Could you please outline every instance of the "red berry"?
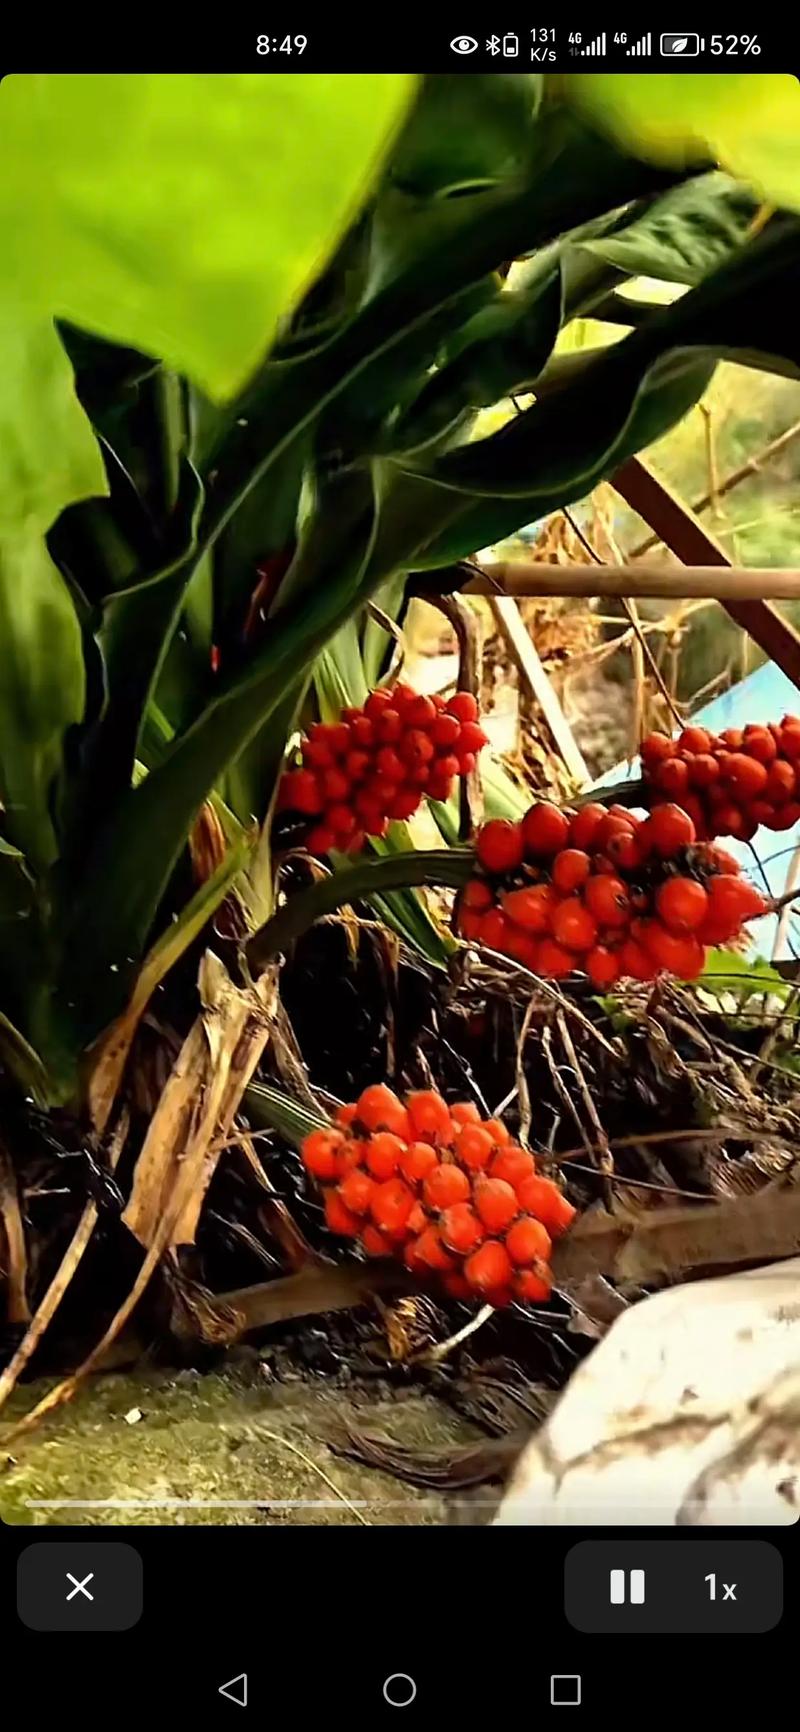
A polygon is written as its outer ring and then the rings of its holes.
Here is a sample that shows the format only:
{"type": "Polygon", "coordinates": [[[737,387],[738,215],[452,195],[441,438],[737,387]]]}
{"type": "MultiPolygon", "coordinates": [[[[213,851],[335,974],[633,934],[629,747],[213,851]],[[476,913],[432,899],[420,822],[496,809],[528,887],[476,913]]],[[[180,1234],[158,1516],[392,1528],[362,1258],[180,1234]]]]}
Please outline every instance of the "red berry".
{"type": "Polygon", "coordinates": [[[525,1302],[534,1304],[548,1301],[551,1295],[552,1283],[546,1276],[527,1268],[516,1270],[514,1278],[513,1289],[516,1296],[525,1302]]]}
{"type": "Polygon", "coordinates": [[[591,912],[577,896],[572,896],[559,903],[554,912],[552,925],[554,938],[569,951],[580,953],[591,949],[597,937],[597,924],[591,912]]]}
{"type": "Polygon", "coordinates": [[[395,1173],[406,1145],[402,1138],[390,1132],[376,1132],[368,1141],[365,1154],[366,1165],[371,1175],[382,1182],[388,1179],[395,1173]]]}
{"type": "MultiPolygon", "coordinates": [[[[437,710],[431,698],[423,695],[418,695],[408,702],[399,704],[402,710],[404,725],[409,728],[429,729],[435,721],[437,716],[437,710]]],[[[395,697],[397,702],[397,693],[395,697]]]]}
{"type": "Polygon", "coordinates": [[[494,1141],[492,1135],[480,1125],[466,1125],[461,1128],[456,1137],[456,1153],[461,1164],[471,1170],[481,1170],[486,1168],[494,1151],[494,1141]]]}
{"type": "Polygon", "coordinates": [[[515,1190],[528,1178],[534,1176],[536,1169],[534,1157],[523,1149],[513,1146],[502,1148],[495,1155],[490,1166],[491,1177],[503,1180],[515,1190]]]}
{"type": "Polygon", "coordinates": [[[344,761],[344,768],[351,782],[361,781],[369,769],[371,761],[370,755],[362,750],[356,749],[349,752],[344,761]]]}
{"type": "Polygon", "coordinates": [[[360,1095],[357,1104],[357,1118],[367,1131],[388,1130],[401,1138],[406,1137],[408,1132],[408,1115],[396,1094],[384,1084],[375,1084],[367,1087],[360,1095]]]}
{"type": "Polygon", "coordinates": [[[764,763],[742,752],[729,754],[723,762],[723,778],[738,802],[747,802],[762,795],[767,785],[768,773],[764,763]]]}
{"type": "Polygon", "coordinates": [[[403,821],[412,816],[419,806],[422,797],[420,788],[401,787],[398,792],[388,804],[387,809],[387,816],[393,820],[403,821]]]}
{"type": "Polygon", "coordinates": [[[483,912],[493,905],[494,899],[492,891],[485,881],[480,879],[472,879],[467,884],[459,896],[459,906],[483,912]]]}
{"type": "Polygon", "coordinates": [[[363,1215],[368,1212],[375,1188],[375,1182],[369,1175],[358,1169],[352,1169],[342,1180],[338,1189],[339,1196],[349,1210],[356,1215],[363,1215]]]}
{"type": "Polygon", "coordinates": [[[489,949],[505,953],[511,930],[511,924],[502,911],[494,907],[481,917],[480,942],[489,949]]]}
{"type": "Polygon", "coordinates": [[[462,1255],[466,1255],[482,1242],[485,1236],[481,1221],[469,1203],[461,1202],[452,1205],[443,1212],[439,1225],[443,1242],[449,1249],[462,1255]]]}
{"type": "Polygon", "coordinates": [[[488,821],[479,831],[476,844],[477,858],[488,873],[501,874],[518,866],[523,859],[523,838],[520,826],[505,819],[497,819],[488,821]]]}
{"type": "Polygon", "coordinates": [[[656,896],[656,909],[663,924],[673,933],[695,932],[702,924],[708,910],[708,894],[700,883],[684,877],[675,877],[668,880],[659,887],[656,896]]]}
{"type": "Polygon", "coordinates": [[[459,746],[460,752],[479,753],[488,742],[488,737],[478,723],[470,722],[462,725],[459,746]]]}
{"type": "Polygon", "coordinates": [[[525,853],[534,857],[551,857],[566,845],[569,832],[569,821],[563,812],[549,802],[537,802],[526,814],[522,821],[522,837],[525,853]]]}
{"type": "Polygon", "coordinates": [[[464,1301],[471,1297],[471,1289],[465,1277],[457,1270],[442,1274],[442,1287],[452,1299],[464,1301]]]}
{"type": "Polygon", "coordinates": [[[395,708],[390,707],[385,708],[375,724],[376,734],[379,741],[385,744],[394,744],[400,740],[402,731],[402,725],[400,716],[395,708]]]}
{"type": "Polygon", "coordinates": [[[469,1257],[464,1266],[464,1274],[471,1287],[484,1294],[503,1289],[508,1286],[512,1278],[513,1267],[505,1247],[496,1241],[487,1241],[469,1257]]]}
{"type": "Polygon", "coordinates": [[[519,1190],[519,1200],[521,1208],[541,1222],[554,1239],[565,1232],[575,1217],[576,1211],[553,1181],[537,1175],[523,1183],[519,1190]]]}
{"type": "Polygon", "coordinates": [[[453,1128],[448,1108],[442,1097],[435,1090],[421,1090],[407,1095],[407,1111],[414,1135],[421,1140],[449,1144],[453,1141],[453,1128]]]}
{"type": "Polygon", "coordinates": [[[513,1263],[517,1265],[528,1265],[538,1261],[548,1262],[552,1248],[552,1242],[548,1233],[542,1222],[532,1216],[523,1216],[510,1227],[505,1239],[506,1248],[513,1263]]]}
{"type": "Polygon", "coordinates": [[[590,851],[594,849],[599,828],[606,815],[606,810],[601,804],[592,802],[584,806],[570,818],[568,842],[572,848],[590,851]]]}
{"type": "Polygon", "coordinates": [[[678,757],[673,757],[665,760],[659,764],[653,779],[658,789],[677,801],[688,791],[689,781],[689,766],[684,760],[678,757]]]}
{"type": "Polygon", "coordinates": [[[625,926],[629,921],[631,910],[630,899],[627,887],[622,880],[616,877],[604,873],[592,876],[588,881],[584,891],[584,899],[587,907],[599,926],[619,928],[625,926]]]}
{"type": "Polygon", "coordinates": [[[326,1222],[330,1231],[338,1235],[356,1238],[361,1230],[361,1221],[346,1206],[335,1190],[327,1190],[325,1197],[325,1212],[326,1222]]]}
{"type": "Polygon", "coordinates": [[[474,696],[467,692],[459,691],[447,702],[447,712],[457,718],[460,723],[464,724],[476,721],[479,713],[478,704],[474,696]]]}
{"type": "Polygon", "coordinates": [[[465,908],[459,908],[457,914],[457,929],[460,935],[470,942],[481,942],[484,916],[478,911],[465,908]]]}
{"type": "Polygon", "coordinates": [[[510,1184],[500,1178],[488,1177],[480,1179],[476,1184],[474,1194],[476,1211],[483,1225],[491,1232],[503,1232],[516,1217],[519,1211],[519,1205],[516,1192],[510,1184]]]}
{"type": "Polygon", "coordinates": [[[538,934],[550,931],[553,913],[557,905],[557,899],[550,885],[536,885],[507,893],[502,898],[504,914],[528,932],[538,934]]]}
{"type": "Polygon", "coordinates": [[[644,921],[642,936],[643,944],[649,955],[659,968],[666,970],[680,978],[695,979],[702,971],[705,961],[704,947],[694,934],[676,934],[667,930],[660,920],[644,921]]]}
{"type": "Polygon", "coordinates": [[[443,1210],[457,1203],[467,1200],[470,1195],[470,1182],[466,1172],[462,1168],[451,1163],[444,1163],[437,1166],[426,1178],[423,1185],[423,1195],[428,1208],[435,1210],[443,1210]]]}
{"type": "Polygon", "coordinates": [[[337,839],[351,836],[356,829],[357,823],[356,815],[352,808],[343,804],[336,804],[328,807],[325,814],[326,823],[334,832],[337,839]]]}
{"type": "Polygon", "coordinates": [[[766,913],[767,905],[759,891],[744,877],[724,874],[711,877],[708,885],[709,915],[714,922],[726,928],[726,936],[734,937],[745,920],[766,913]]]}
{"type": "Polygon", "coordinates": [[[492,1137],[495,1144],[500,1147],[504,1147],[509,1146],[511,1141],[509,1132],[503,1122],[497,1118],[493,1118],[484,1122],[484,1127],[492,1137]]]}
{"type": "Polygon", "coordinates": [[[400,784],[404,778],[404,766],[396,750],[391,746],[382,746],[376,755],[375,764],[380,776],[395,784],[400,784]]]}
{"type": "Polygon", "coordinates": [[[786,831],[794,828],[800,820],[800,802],[793,800],[777,808],[772,821],[772,828],[777,831],[786,831]]]}
{"type": "Polygon", "coordinates": [[[438,1227],[430,1223],[414,1243],[414,1256],[422,1265],[440,1272],[448,1272],[454,1269],[453,1259],[444,1247],[438,1227]]]}
{"type": "Polygon", "coordinates": [[[652,959],[640,943],[632,936],[624,941],[619,952],[620,976],[628,976],[639,981],[649,981],[655,978],[655,967],[652,959]]]}
{"type": "Polygon", "coordinates": [[[301,1154],[303,1162],[309,1172],[318,1179],[328,1181],[335,1179],[338,1173],[337,1162],[337,1152],[345,1140],[340,1130],[321,1128],[310,1133],[304,1140],[301,1147],[301,1154]]]}
{"type": "Polygon", "coordinates": [[[639,836],[635,830],[627,828],[619,830],[608,838],[606,849],[606,854],[613,866],[619,870],[633,872],[642,864],[644,855],[639,836]]]}
{"type": "Polygon", "coordinates": [[[602,990],[609,989],[620,977],[620,959],[619,952],[613,951],[602,945],[596,945],[588,953],[585,964],[586,971],[593,985],[602,990]]]}
{"type": "Polygon", "coordinates": [[[591,863],[588,853],[574,848],[566,848],[557,855],[554,861],[552,871],[552,882],[557,891],[566,895],[582,887],[588,878],[591,870],[591,863]]]}
{"type": "Polygon", "coordinates": [[[330,853],[336,846],[337,839],[333,830],[326,824],[316,824],[311,828],[306,838],[306,847],[309,852],[318,856],[330,853]]]}
{"type": "Polygon", "coordinates": [[[281,803],[284,807],[312,816],[321,812],[324,803],[316,775],[310,770],[296,770],[285,773],[281,782],[281,803]]]}
{"type": "Polygon", "coordinates": [[[376,1186],[371,1199],[370,1210],[373,1220],[381,1232],[391,1239],[403,1237],[414,1202],[413,1194],[407,1185],[399,1178],[391,1178],[376,1186]]]}
{"type": "Polygon", "coordinates": [[[389,1240],[383,1235],[378,1230],[372,1223],[367,1223],[361,1228],[360,1239],[361,1243],[367,1255],[374,1257],[386,1257],[391,1256],[393,1248],[389,1240]]]}
{"type": "Polygon", "coordinates": [[[719,780],[721,772],[717,758],[709,753],[696,755],[689,764],[689,772],[690,782],[693,787],[703,789],[711,786],[719,780]]]}
{"type": "Polygon", "coordinates": [[[642,761],[646,769],[651,772],[656,766],[665,760],[674,757],[677,750],[675,743],[668,737],[660,733],[653,732],[642,741],[641,752],[642,761]]]}
{"type": "Polygon", "coordinates": [[[545,937],[538,941],[537,950],[537,960],[535,972],[545,979],[561,979],[572,972],[576,965],[574,955],[553,938],[545,937]]]}
{"type": "Polygon", "coordinates": [[[373,720],[365,715],[352,723],[351,730],[351,736],[354,745],[361,749],[372,746],[375,738],[375,726],[373,720]]]}
{"type": "Polygon", "coordinates": [[[702,727],[691,725],[684,729],[678,738],[677,744],[679,751],[695,756],[699,754],[707,754],[710,750],[711,741],[709,733],[702,727]]]}
{"type": "Polygon", "coordinates": [[[655,852],[666,858],[672,857],[681,849],[694,843],[696,834],[694,824],[689,816],[677,805],[669,803],[655,807],[647,823],[646,827],[648,834],[647,839],[655,852]]]}
{"type": "Polygon", "coordinates": [[[383,688],[378,688],[369,695],[364,706],[364,713],[369,720],[377,721],[382,717],[386,710],[392,707],[393,701],[392,694],[383,688]]]}
{"type": "Polygon", "coordinates": [[[437,749],[447,749],[454,746],[461,736],[461,725],[455,716],[446,714],[438,715],[430,731],[437,749]]]}
{"type": "Polygon", "coordinates": [[[794,798],[797,787],[797,776],[794,766],[785,759],[777,759],[769,768],[764,798],[776,805],[781,805],[794,798]]]}
{"type": "Polygon", "coordinates": [[[755,724],[749,724],[744,731],[743,748],[747,754],[768,767],[772,764],[777,755],[777,744],[769,729],[755,724]]]}
{"type": "Polygon", "coordinates": [[[451,1119],[455,1125],[461,1127],[465,1125],[481,1125],[480,1113],[476,1103],[469,1101],[455,1103],[449,1107],[451,1119]]]}

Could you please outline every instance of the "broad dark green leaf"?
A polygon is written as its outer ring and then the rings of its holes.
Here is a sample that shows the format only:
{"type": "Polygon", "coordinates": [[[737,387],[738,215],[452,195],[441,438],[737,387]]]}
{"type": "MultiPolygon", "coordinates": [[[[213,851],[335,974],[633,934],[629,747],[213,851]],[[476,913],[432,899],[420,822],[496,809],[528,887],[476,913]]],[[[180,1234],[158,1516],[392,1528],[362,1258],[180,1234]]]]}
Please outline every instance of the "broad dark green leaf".
{"type": "Polygon", "coordinates": [[[455,72],[425,77],[400,134],[387,171],[387,181],[416,199],[443,198],[464,190],[496,184],[523,170],[530,155],[533,117],[542,96],[542,78],[528,74],[478,74],[455,72]]]}
{"type": "Polygon", "coordinates": [[[610,236],[587,240],[581,244],[589,253],[633,276],[646,276],[693,286],[728,258],[745,240],[759,205],[751,192],[731,177],[718,171],[689,179],[653,201],[625,227],[610,236]]]}

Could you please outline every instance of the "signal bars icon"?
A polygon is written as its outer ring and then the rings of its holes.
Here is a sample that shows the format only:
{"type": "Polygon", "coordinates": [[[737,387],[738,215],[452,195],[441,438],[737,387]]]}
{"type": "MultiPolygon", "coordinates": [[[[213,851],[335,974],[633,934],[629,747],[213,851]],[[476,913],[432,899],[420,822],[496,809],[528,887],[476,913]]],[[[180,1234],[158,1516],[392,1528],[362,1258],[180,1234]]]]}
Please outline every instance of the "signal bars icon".
{"type": "Polygon", "coordinates": [[[626,54],[633,57],[644,56],[650,56],[652,52],[652,32],[647,32],[637,41],[626,50],[626,54]]]}
{"type": "Polygon", "coordinates": [[[580,56],[605,56],[607,49],[607,34],[604,30],[584,47],[579,50],[580,56]]]}

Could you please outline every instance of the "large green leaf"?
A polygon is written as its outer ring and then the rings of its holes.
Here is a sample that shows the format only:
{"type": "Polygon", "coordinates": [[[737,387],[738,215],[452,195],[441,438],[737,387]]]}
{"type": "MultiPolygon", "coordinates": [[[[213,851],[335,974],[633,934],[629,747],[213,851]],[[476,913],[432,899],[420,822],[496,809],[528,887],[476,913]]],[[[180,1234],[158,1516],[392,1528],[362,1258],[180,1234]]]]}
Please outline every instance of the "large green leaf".
{"type": "Polygon", "coordinates": [[[0,208],[14,291],[32,307],[157,355],[221,398],[240,386],[263,353],[278,321],[320,263],[354,204],[390,128],[397,122],[412,87],[411,75],[261,74],[7,74],[0,87],[0,133],[5,163],[0,208]]]}
{"type": "Polygon", "coordinates": [[[714,172],[691,178],[649,203],[635,219],[613,234],[584,241],[582,246],[595,256],[633,276],[646,276],[693,286],[720,264],[744,241],[758,207],[752,192],[724,172],[714,172]]]}
{"type": "Polygon", "coordinates": [[[563,80],[571,100],[587,112],[595,123],[613,134],[624,146],[655,161],[682,167],[714,160],[741,179],[747,181],[772,204],[800,210],[800,83],[791,73],[745,73],[584,74],[572,75],[563,80]]]}
{"type": "Polygon", "coordinates": [[[11,316],[0,293],[0,537],[21,531],[44,534],[65,507],[91,494],[105,494],[107,485],[100,451],[76,396],[73,372],[51,319],[11,316]]]}

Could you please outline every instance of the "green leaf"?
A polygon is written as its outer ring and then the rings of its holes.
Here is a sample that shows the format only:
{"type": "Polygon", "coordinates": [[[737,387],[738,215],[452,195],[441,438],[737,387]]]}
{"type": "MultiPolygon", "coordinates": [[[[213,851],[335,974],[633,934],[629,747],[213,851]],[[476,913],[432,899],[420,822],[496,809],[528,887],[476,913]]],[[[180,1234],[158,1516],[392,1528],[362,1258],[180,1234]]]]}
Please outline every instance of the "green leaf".
{"type": "Polygon", "coordinates": [[[400,853],[380,859],[365,859],[345,870],[332,874],[293,896],[248,942],[245,953],[248,965],[254,974],[285,949],[318,919],[356,901],[370,900],[373,895],[384,895],[386,891],[423,885],[462,888],[474,870],[474,853],[465,848],[400,853]]]}
{"type": "Polygon", "coordinates": [[[796,77],[790,73],[626,74],[570,74],[562,81],[569,97],[597,125],[612,134],[622,145],[655,162],[682,168],[713,160],[734,175],[752,185],[769,203],[800,210],[800,86],[796,77]]]}
{"type": "Polygon", "coordinates": [[[313,1130],[327,1126],[331,1122],[320,1106],[318,1113],[312,1113],[309,1107],[296,1101],[283,1090],[270,1085],[259,1083],[249,1085],[244,1094],[244,1105],[251,1123],[260,1128],[276,1130],[297,1148],[313,1130]]]}
{"type": "Polygon", "coordinates": [[[530,148],[531,124],[541,96],[542,78],[528,74],[479,74],[455,72],[425,78],[393,152],[387,178],[390,183],[417,199],[452,197],[455,193],[498,183],[524,168],[530,148]]]}
{"type": "MultiPolygon", "coordinates": [[[[0,539],[23,532],[29,538],[34,530],[43,536],[64,508],[92,494],[106,494],[107,484],[99,448],[76,396],[72,369],[54,326],[46,316],[25,318],[11,315],[0,296],[0,539]]],[[[6,79],[0,86],[0,103],[6,79]]]]}
{"type": "Polygon", "coordinates": [[[737,951],[716,948],[709,951],[703,971],[695,984],[718,997],[733,996],[742,1002],[753,996],[769,995],[785,1001],[793,990],[790,985],[765,958],[745,958],[737,951]]]}
{"type": "Polygon", "coordinates": [[[725,260],[745,239],[758,207],[752,193],[726,173],[712,172],[683,182],[646,206],[641,215],[612,235],[583,242],[581,249],[633,276],[645,276],[692,286],[725,260]]]}
{"type": "Polygon", "coordinates": [[[68,587],[49,556],[44,540],[32,521],[28,528],[0,538],[0,787],[9,836],[20,846],[36,873],[43,871],[57,859],[59,850],[54,815],[62,769],[64,741],[67,730],[82,719],[85,699],[85,679],[81,629],[68,587]]]}
{"type": "Polygon", "coordinates": [[[372,162],[401,114],[414,83],[408,74],[355,75],[271,74],[267,81],[260,71],[242,74],[8,74],[0,86],[0,133],[6,166],[0,200],[3,233],[13,240],[10,261],[15,293],[35,309],[55,314],[100,335],[153,353],[222,399],[240,386],[262,356],[276,326],[330,247],[365,183],[372,162]]]}

